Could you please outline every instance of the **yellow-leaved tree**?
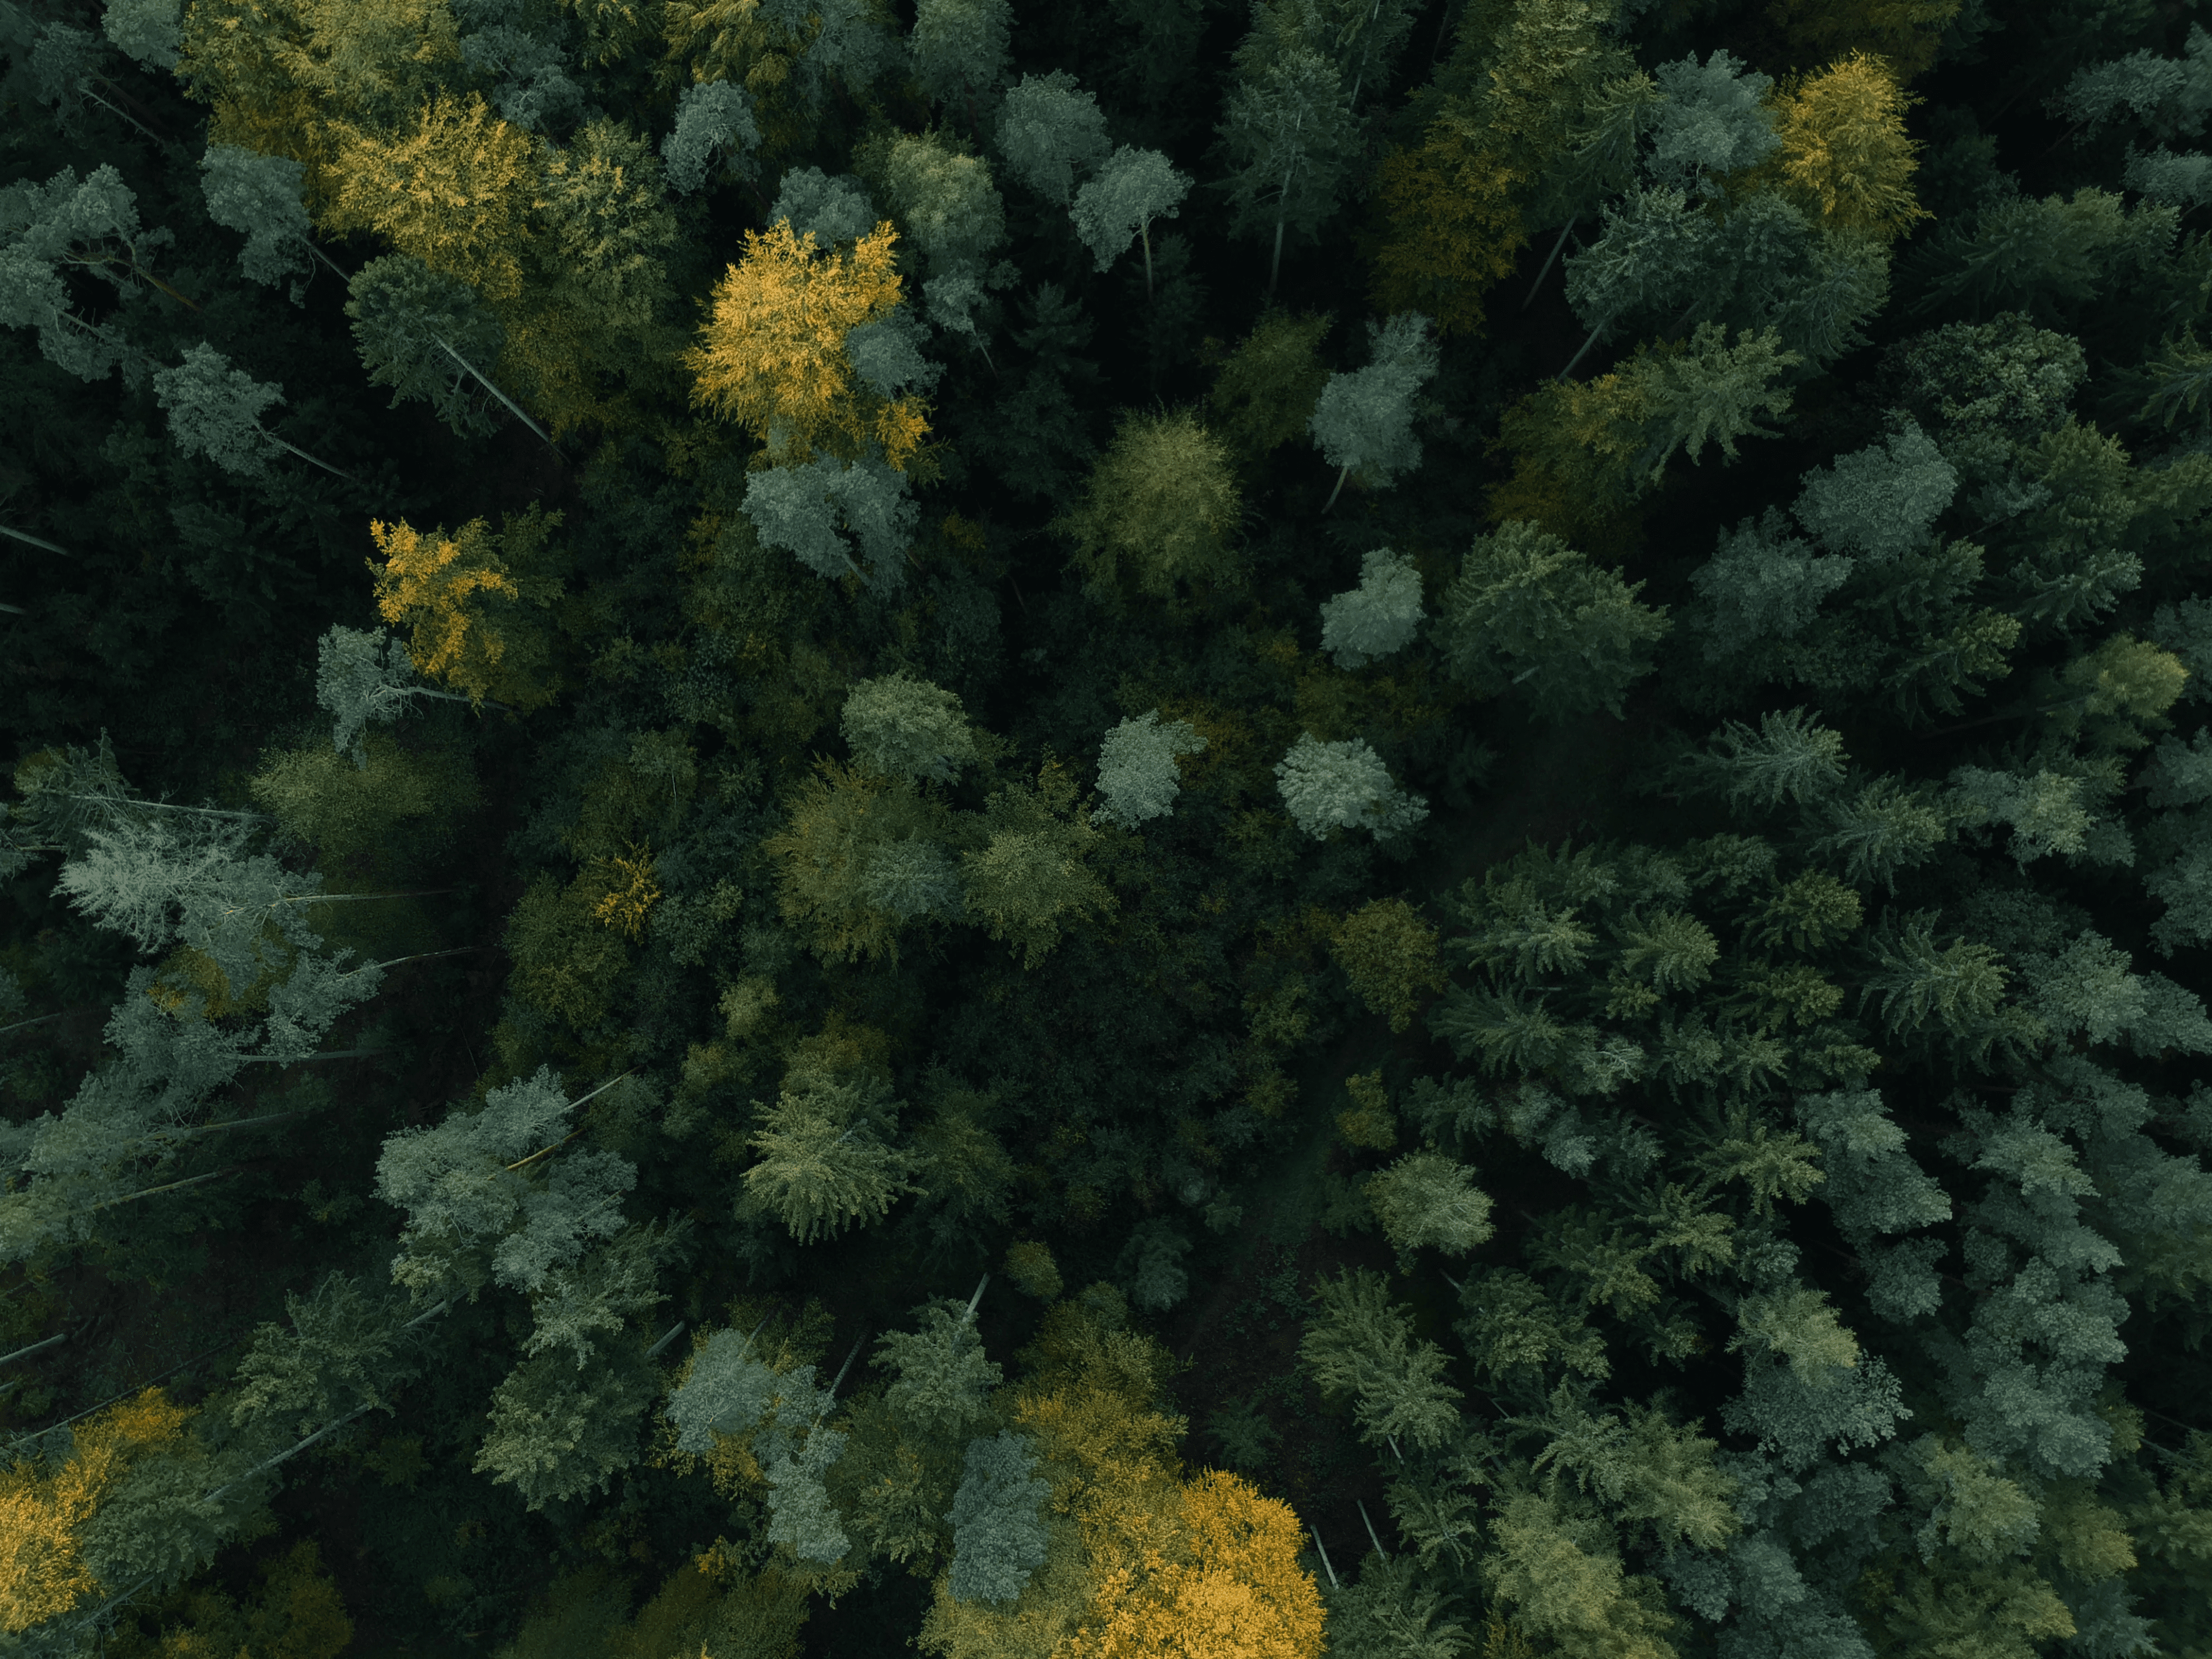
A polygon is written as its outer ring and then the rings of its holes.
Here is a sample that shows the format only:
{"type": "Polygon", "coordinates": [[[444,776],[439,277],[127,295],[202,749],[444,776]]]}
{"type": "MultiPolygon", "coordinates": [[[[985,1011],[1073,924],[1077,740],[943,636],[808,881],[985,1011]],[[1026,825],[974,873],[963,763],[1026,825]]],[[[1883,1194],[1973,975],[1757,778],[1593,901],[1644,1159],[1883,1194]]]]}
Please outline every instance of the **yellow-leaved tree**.
{"type": "Polygon", "coordinates": [[[547,541],[562,517],[534,506],[520,515],[509,515],[496,534],[479,518],[453,533],[418,532],[404,521],[370,525],[384,563],[371,562],[378,611],[386,622],[408,630],[410,657],[418,672],[466,695],[479,707],[487,698],[526,711],[550,703],[559,688],[551,664],[551,639],[543,622],[529,613],[550,605],[561,593],[558,580],[543,574],[547,541]]]}
{"type": "Polygon", "coordinates": [[[1174,1454],[1185,1425],[1162,1406],[1173,1360],[1155,1340],[1125,1328],[1122,1299],[1109,1286],[1096,1285],[1048,1311],[1027,1376],[1010,1393],[1012,1423],[1035,1440],[1049,1486],[1048,1555],[1018,1596],[1005,1603],[954,1599],[944,1577],[916,1644],[946,1659],[995,1659],[1050,1653],[1057,1659],[1316,1659],[1323,1648],[1323,1609],[1317,1586],[1297,1561],[1304,1531],[1293,1510],[1232,1474],[1206,1470],[1187,1479],[1174,1454]]]}
{"type": "Polygon", "coordinates": [[[262,155],[286,156],[304,164],[303,188],[311,213],[326,211],[338,183],[337,155],[361,131],[397,131],[424,101],[459,52],[459,29],[447,0],[196,0],[182,10],[179,76],[191,95],[213,106],[210,141],[262,155]]]}
{"type": "Polygon", "coordinates": [[[1780,146],[1770,166],[1778,175],[1784,190],[1831,228],[1893,240],[1927,215],[1910,188],[1918,145],[1905,135],[1903,116],[1911,101],[1885,61],[1860,51],[1777,94],[1780,146]]]}
{"type": "Polygon", "coordinates": [[[853,330],[888,316],[902,301],[902,280],[892,263],[896,231],[885,222],[846,252],[820,250],[812,231],[798,235],[781,219],[764,232],[747,230],[744,256],[716,284],[699,343],[683,360],[696,376],[694,404],[740,423],[764,443],[775,462],[805,463],[817,448],[850,459],[878,445],[888,464],[902,471],[928,432],[925,405],[911,394],[887,399],[859,380],[844,346],[853,330]]]}
{"type": "Polygon", "coordinates": [[[399,251],[471,283],[493,301],[514,299],[523,289],[522,252],[533,190],[533,143],[529,133],[497,116],[473,92],[463,100],[441,92],[422,107],[414,121],[394,135],[355,131],[346,133],[338,151],[335,202],[324,223],[332,230],[374,230],[399,251]]]}
{"type": "Polygon", "coordinates": [[[175,1404],[159,1389],[151,1389],[96,1413],[75,1429],[71,1453],[58,1465],[25,1459],[0,1475],[0,1632],[17,1633],[71,1609],[103,1589],[80,1553],[80,1531],[136,1456],[178,1440],[191,1411],[175,1404]]]}

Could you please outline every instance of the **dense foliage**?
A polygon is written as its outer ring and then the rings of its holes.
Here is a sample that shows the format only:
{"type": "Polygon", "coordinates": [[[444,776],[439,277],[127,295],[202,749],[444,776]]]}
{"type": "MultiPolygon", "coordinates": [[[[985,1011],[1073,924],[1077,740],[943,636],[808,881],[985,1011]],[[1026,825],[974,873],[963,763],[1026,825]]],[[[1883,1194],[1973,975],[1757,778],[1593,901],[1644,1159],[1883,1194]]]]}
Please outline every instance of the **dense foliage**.
{"type": "Polygon", "coordinates": [[[943,1659],[2004,1659],[2212,1656],[2212,36],[2175,0],[0,0],[0,1652],[72,1659],[331,1659],[340,1651],[736,1659],[919,1650],[943,1659]]]}

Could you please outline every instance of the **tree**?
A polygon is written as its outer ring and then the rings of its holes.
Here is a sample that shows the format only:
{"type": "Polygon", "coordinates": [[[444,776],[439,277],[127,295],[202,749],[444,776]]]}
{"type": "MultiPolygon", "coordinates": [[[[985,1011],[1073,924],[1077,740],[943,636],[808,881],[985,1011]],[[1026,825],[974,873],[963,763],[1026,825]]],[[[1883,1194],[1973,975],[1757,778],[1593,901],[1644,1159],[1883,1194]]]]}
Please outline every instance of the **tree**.
{"type": "Polygon", "coordinates": [[[962,153],[941,136],[901,134],[890,141],[878,164],[886,194],[933,277],[963,276],[980,280],[987,274],[991,256],[1006,240],[1004,209],[986,161],[962,153]]]}
{"type": "Polygon", "coordinates": [[[1070,205],[1077,175],[1094,169],[1107,160],[1112,147],[1095,99],[1065,70],[1054,70],[1042,76],[1026,75],[1005,94],[996,131],[999,147],[1014,176],[1032,191],[1059,206],[1070,205]]]}
{"type": "Polygon", "coordinates": [[[365,769],[368,763],[362,741],[368,726],[395,720],[417,697],[467,701],[461,694],[438,691],[418,683],[404,643],[385,630],[359,630],[336,624],[317,642],[317,704],[333,717],[332,747],[352,756],[357,767],[365,769]]]}
{"type": "Polygon", "coordinates": [[[1478,538],[1441,603],[1437,630],[1451,674],[1483,694],[1494,696],[1523,686],[1534,714],[1559,720],[1603,708],[1618,717],[1627,687],[1650,671],[1649,650],[1668,630],[1666,614],[1637,602],[1642,584],[1631,586],[1614,574],[1595,568],[1558,538],[1524,520],[1508,520],[1495,535],[1478,538]]]}
{"type": "Polygon", "coordinates": [[[624,1226],[620,1201],[636,1180],[635,1166],[611,1153],[589,1146],[553,1155],[570,1137],[562,1134],[574,1104],[549,1066],[532,1076],[487,1094],[480,1109],[450,1114],[437,1127],[397,1131],[386,1138],[377,1164],[377,1194],[408,1216],[392,1274],[420,1300],[477,1291],[485,1281],[533,1294],[546,1291],[578,1262],[592,1241],[611,1238],[624,1226]]]}
{"type": "Polygon", "coordinates": [[[2077,67],[2064,89],[2051,100],[2053,112],[2074,121],[2075,130],[2095,129],[2121,118],[2121,113],[2160,137],[2199,135],[2212,108],[2212,36],[2192,22],[2181,58],[2166,58],[2146,48],[2121,58],[2077,67]]]}
{"type": "Polygon", "coordinates": [[[1344,483],[1356,470],[1370,485],[1388,485],[1398,473],[1419,466],[1422,449],[1413,432],[1413,402],[1420,387],[1437,373],[1438,352],[1429,335],[1429,320],[1418,313],[1404,313],[1369,326],[1371,364],[1355,373],[1332,374],[1323,388],[1307,427],[1328,463],[1340,471],[1324,513],[1333,505],[1344,483]]]}
{"type": "Polygon", "coordinates": [[[744,1173],[739,1212],[765,1212],[781,1221],[796,1242],[805,1244],[840,1233],[854,1223],[880,1219],[901,1195],[915,1190],[906,1180],[912,1158],[889,1143],[901,1107],[881,1085],[864,1077],[848,1080],[805,1075],[787,1082],[774,1106],[755,1105],[757,1128],[745,1144],[760,1157],[744,1173]]]}
{"type": "Polygon", "coordinates": [[[1402,790],[1391,777],[1382,760],[1364,739],[1323,743],[1305,732],[1274,769],[1285,806],[1299,830],[1316,840],[1325,840],[1334,830],[1365,828],[1380,842],[1387,841],[1423,823],[1429,814],[1425,799],[1402,790]]]}
{"type": "Polygon", "coordinates": [[[1382,1275],[1357,1268],[1315,1281],[1313,1295],[1319,1306],[1300,1345],[1300,1356],[1326,1399],[1351,1398],[1362,1438],[1376,1444],[1400,1436],[1416,1447],[1430,1450],[1443,1444],[1457,1423],[1459,1391],[1442,1380],[1446,1356],[1432,1343],[1413,1338],[1409,1316],[1389,1298],[1382,1275]]]}
{"type": "Polygon", "coordinates": [[[135,362],[137,355],[112,321],[89,322],[72,310],[64,270],[80,271],[123,293],[136,281],[155,282],[143,263],[143,257],[174,239],[167,229],[142,229],[134,195],[111,165],[102,164],[81,180],[66,167],[43,185],[18,185],[0,217],[0,325],[37,329],[40,351],[51,362],[88,382],[102,379],[117,365],[135,362]]]}
{"type": "Polygon", "coordinates": [[[1722,50],[1715,50],[1702,66],[1694,52],[1655,69],[1652,76],[1662,98],[1653,120],[1653,146],[1647,165],[1655,178],[1686,192],[1701,195],[1718,194],[1721,179],[1757,166],[1779,146],[1772,117],[1763,100],[1774,82],[1722,50]]]}
{"type": "Polygon", "coordinates": [[[880,592],[894,591],[904,582],[907,547],[918,508],[906,492],[905,476],[888,461],[868,454],[848,461],[824,455],[806,463],[772,466],[750,476],[742,508],[763,544],[788,551],[818,575],[833,580],[850,574],[880,592]],[[854,556],[856,545],[866,568],[854,556]]]}
{"type": "Polygon", "coordinates": [[[843,243],[857,241],[876,228],[881,220],[860,180],[848,175],[831,176],[815,167],[787,169],[780,184],[777,197],[768,215],[770,222],[787,221],[799,237],[811,233],[821,248],[834,248],[843,243]]]}
{"type": "Polygon", "coordinates": [[[870,771],[895,779],[951,782],[960,766],[975,759],[976,745],[955,695],[931,684],[895,673],[856,684],[848,696],[842,718],[842,730],[857,760],[870,771]]]}
{"type": "Polygon", "coordinates": [[[1779,104],[1778,168],[1787,186],[1832,227],[1893,240],[1927,215],[1914,198],[1909,181],[1917,165],[1914,143],[1905,135],[1904,115],[1907,100],[1890,68],[1863,51],[1852,53],[1783,95],[1779,104]]]}
{"type": "Polygon", "coordinates": [[[957,1439],[986,1418],[989,1395],[1004,1378],[1001,1367],[984,1357],[981,1338],[975,1328],[973,1305],[939,1299],[915,1310],[916,1332],[889,1331],[877,1342],[874,1363],[894,1376],[885,1395],[887,1405],[902,1423],[925,1435],[957,1439]]]}
{"type": "Polygon", "coordinates": [[[269,447],[279,447],[341,477],[349,475],[260,427],[259,416],[269,405],[284,402],[280,386],[254,381],[248,374],[230,367],[223,355],[204,343],[185,349],[180,367],[155,372],[152,380],[157,402],[168,416],[173,437],[185,455],[204,453],[228,471],[252,476],[264,472],[269,447]]]}
{"type": "Polygon", "coordinates": [[[1411,557],[1383,547],[1364,555],[1359,586],[1322,603],[1322,645],[1341,669],[1357,670],[1410,645],[1424,617],[1420,575],[1411,557]]]}
{"type": "Polygon", "coordinates": [[[901,302],[901,279],[890,264],[896,234],[887,223],[859,239],[851,251],[819,254],[815,234],[795,234],[789,222],[780,219],[765,232],[746,231],[744,258],[716,283],[698,344],[682,361],[696,377],[694,404],[743,425],[767,447],[772,460],[804,465],[819,446],[840,459],[861,459],[872,446],[891,469],[902,469],[928,430],[919,399],[884,399],[860,384],[845,350],[846,337],[855,328],[887,314],[901,302]]]}
{"type": "Polygon", "coordinates": [[[1317,52],[1299,44],[1274,51],[1257,27],[1239,49],[1234,84],[1218,132],[1231,170],[1227,184],[1237,234],[1273,236],[1268,294],[1275,290],[1285,232],[1291,229],[1311,237],[1334,212],[1352,158],[1355,140],[1350,104],[1337,67],[1317,52]]]}
{"type": "Polygon", "coordinates": [[[1047,1554],[1047,1535],[1039,1511],[1051,1488],[1048,1482],[1032,1477],[1038,1459],[1029,1437],[1005,1430],[997,1435],[971,1439],[964,1452],[963,1477],[948,1517],[954,1534],[953,1559],[945,1584],[955,1601],[1008,1601],[1019,1595],[1047,1554]]]}
{"type": "Polygon", "coordinates": [[[743,86],[725,79],[695,82],[686,88],[679,100],[676,124],[659,148],[672,184],[680,193],[693,194],[706,184],[708,170],[718,155],[725,157],[732,170],[749,174],[754,165],[752,157],[761,141],[751,98],[743,86]]]}
{"type": "Polygon", "coordinates": [[[1098,271],[1104,272],[1133,240],[1141,240],[1146,264],[1147,298],[1153,293],[1153,274],[1148,227],[1156,218],[1175,218],[1192,181],[1170,166],[1164,154],[1124,145],[1098,164],[1093,177],[1077,191],[1069,214],[1079,237],[1091,252],[1098,271]]]}
{"type": "Polygon", "coordinates": [[[1559,532],[1603,531],[1663,476],[1666,465],[1679,449],[1697,462],[1708,441],[1719,443],[1725,460],[1736,459],[1735,440],[1746,435],[1775,436],[1759,417],[1787,413],[1794,394],[1776,382],[1802,359],[1783,347],[1772,329],[1740,336],[1733,345],[1720,325],[1703,323],[1688,341],[1640,348],[1624,366],[1587,383],[1549,381],[1504,414],[1500,438],[1517,456],[1514,480],[1492,494],[1493,514],[1534,519],[1559,532]]]}
{"type": "Polygon", "coordinates": [[[475,1473],[489,1474],[494,1484],[513,1485],[532,1511],[605,1488],[616,1473],[636,1462],[639,1420],[653,1396],[654,1378],[635,1358],[582,1370],[550,1354],[527,1360],[498,1386],[493,1395],[489,1429],[472,1467],[475,1473]]]}
{"type": "Polygon", "coordinates": [[[1283,443],[1306,432],[1308,419],[1330,374],[1320,359],[1318,347],[1333,323],[1329,317],[1268,312],[1222,366],[1208,399],[1220,434],[1252,461],[1258,462],[1283,443]]]}
{"type": "Polygon", "coordinates": [[[106,1588],[91,1571],[82,1555],[82,1532],[137,1457],[173,1446],[181,1438],[192,1411],[173,1404],[160,1389],[150,1388],[122,1402],[111,1405],[76,1428],[67,1455],[58,1462],[20,1460],[0,1481],[0,1557],[8,1565],[0,1577],[0,1629],[15,1637],[72,1609],[106,1588]]]}
{"type": "Polygon", "coordinates": [[[529,620],[521,605],[547,606],[560,594],[560,582],[532,568],[543,562],[544,544],[562,520],[534,506],[521,515],[511,515],[495,534],[478,518],[450,536],[438,530],[426,537],[405,523],[372,522],[371,532],[386,562],[374,569],[377,610],[385,621],[408,629],[410,658],[417,672],[447,682],[479,707],[495,692],[499,701],[526,712],[551,702],[559,686],[550,665],[550,644],[541,626],[529,620]]]}
{"type": "Polygon", "coordinates": [[[526,424],[535,425],[488,377],[478,364],[495,362],[502,347],[505,331],[468,284],[405,256],[386,256],[370,261],[351,278],[346,310],[370,382],[394,387],[393,406],[408,398],[430,402],[446,424],[464,436],[489,429],[489,422],[465,391],[467,376],[489,392],[526,424]]]}
{"type": "Polygon", "coordinates": [[[920,0],[909,46],[916,75],[927,94],[937,102],[964,101],[973,129],[976,99],[995,90],[1006,70],[1011,23],[1008,0],[920,0]]]}
{"type": "Polygon", "coordinates": [[[1115,908],[1115,897],[1090,868],[1086,860],[1101,837],[1075,799],[1075,787],[1056,763],[1047,763],[1031,787],[1017,782],[988,796],[983,815],[983,845],[962,853],[960,863],[967,912],[984,924],[990,938],[1019,951],[1026,969],[1055,949],[1062,935],[1078,923],[1106,915],[1115,908]]]}
{"type": "Polygon", "coordinates": [[[325,223],[331,229],[370,229],[388,239],[400,253],[464,283],[495,302],[516,299],[523,286],[522,250],[533,173],[533,146],[523,130],[494,114],[478,94],[462,100],[440,91],[422,110],[408,131],[389,137],[357,129],[343,133],[334,170],[337,189],[325,223]]]}
{"type": "Polygon", "coordinates": [[[102,31],[112,43],[139,63],[153,67],[173,70],[176,67],[180,35],[176,0],[119,0],[106,8],[101,17],[102,31]]]}
{"type": "Polygon", "coordinates": [[[1101,750],[1097,787],[1104,803],[1098,814],[1100,819],[1127,830],[1169,813],[1182,786],[1176,763],[1181,756],[1204,751],[1207,742],[1188,721],[1162,722],[1157,708],[1139,717],[1127,718],[1105,735],[1101,750]]]}
{"type": "Polygon", "coordinates": [[[1055,526],[1077,544],[1073,563],[1084,573],[1089,590],[1103,599],[1126,603],[1128,589],[1149,599],[1187,604],[1186,594],[1226,587],[1240,570],[1228,538],[1241,511],[1241,497],[1224,447],[1188,410],[1157,414],[1133,412],[1123,418],[1112,445],[1093,469],[1083,498],[1055,526]]]}
{"type": "Polygon", "coordinates": [[[1431,1151],[1408,1153],[1367,1181],[1364,1189],[1388,1238],[1398,1253],[1402,1269],[1409,1270],[1416,1249],[1431,1245],[1449,1255],[1464,1255],[1492,1237],[1491,1200],[1473,1186],[1473,1171],[1431,1151]]]}
{"type": "Polygon", "coordinates": [[[1330,953],[1370,1012],[1386,1017],[1394,1033],[1407,1030],[1424,994],[1441,988],[1444,981],[1438,963],[1437,935],[1403,898],[1375,899],[1346,916],[1329,939],[1330,953]]]}
{"type": "Polygon", "coordinates": [[[245,235],[247,240],[239,256],[241,270],[252,280],[271,287],[307,267],[313,255],[308,216],[301,200],[304,165],[287,156],[258,155],[226,144],[210,143],[202,158],[203,189],[210,216],[217,223],[245,235]]]}

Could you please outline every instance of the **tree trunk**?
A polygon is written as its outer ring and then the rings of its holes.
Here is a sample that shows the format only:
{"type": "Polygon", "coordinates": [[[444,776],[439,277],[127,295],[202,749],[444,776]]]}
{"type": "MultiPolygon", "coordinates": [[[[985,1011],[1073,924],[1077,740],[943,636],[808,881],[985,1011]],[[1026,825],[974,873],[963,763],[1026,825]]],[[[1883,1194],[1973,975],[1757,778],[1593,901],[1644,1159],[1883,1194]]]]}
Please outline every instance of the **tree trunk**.
{"type": "Polygon", "coordinates": [[[357,478],[284,440],[264,430],[263,435],[283,448],[320,468],[350,483],[358,483],[357,478]]]}
{"type": "Polygon", "coordinates": [[[1561,231],[1545,262],[1534,280],[1522,308],[1525,312],[1532,303],[1553,266],[1558,259],[1565,241],[1578,221],[1578,216],[1571,216],[1561,231]]]}
{"type": "Polygon", "coordinates": [[[434,343],[489,391],[557,454],[558,451],[550,436],[501,390],[471,363],[440,337],[433,336],[434,343]]]}
{"type": "Polygon", "coordinates": [[[1607,317],[1593,328],[1581,347],[1558,377],[1563,381],[1570,378],[1576,368],[1596,343],[1599,337],[1613,319],[1607,317]]]}
{"type": "Polygon", "coordinates": [[[1350,470],[1348,464],[1341,468],[1330,495],[1322,510],[1324,514],[1332,508],[1340,493],[1350,470]]]}

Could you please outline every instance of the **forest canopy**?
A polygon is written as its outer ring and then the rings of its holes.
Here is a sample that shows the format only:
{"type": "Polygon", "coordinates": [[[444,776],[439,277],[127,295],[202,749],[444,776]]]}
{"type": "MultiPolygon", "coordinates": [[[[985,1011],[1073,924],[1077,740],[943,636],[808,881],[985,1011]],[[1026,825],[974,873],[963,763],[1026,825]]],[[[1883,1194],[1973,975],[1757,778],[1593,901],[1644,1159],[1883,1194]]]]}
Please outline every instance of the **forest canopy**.
{"type": "Polygon", "coordinates": [[[0,1650],[27,1659],[2138,1659],[2212,1656],[2212,38],[2187,4],[2124,0],[0,0],[0,1650]]]}

